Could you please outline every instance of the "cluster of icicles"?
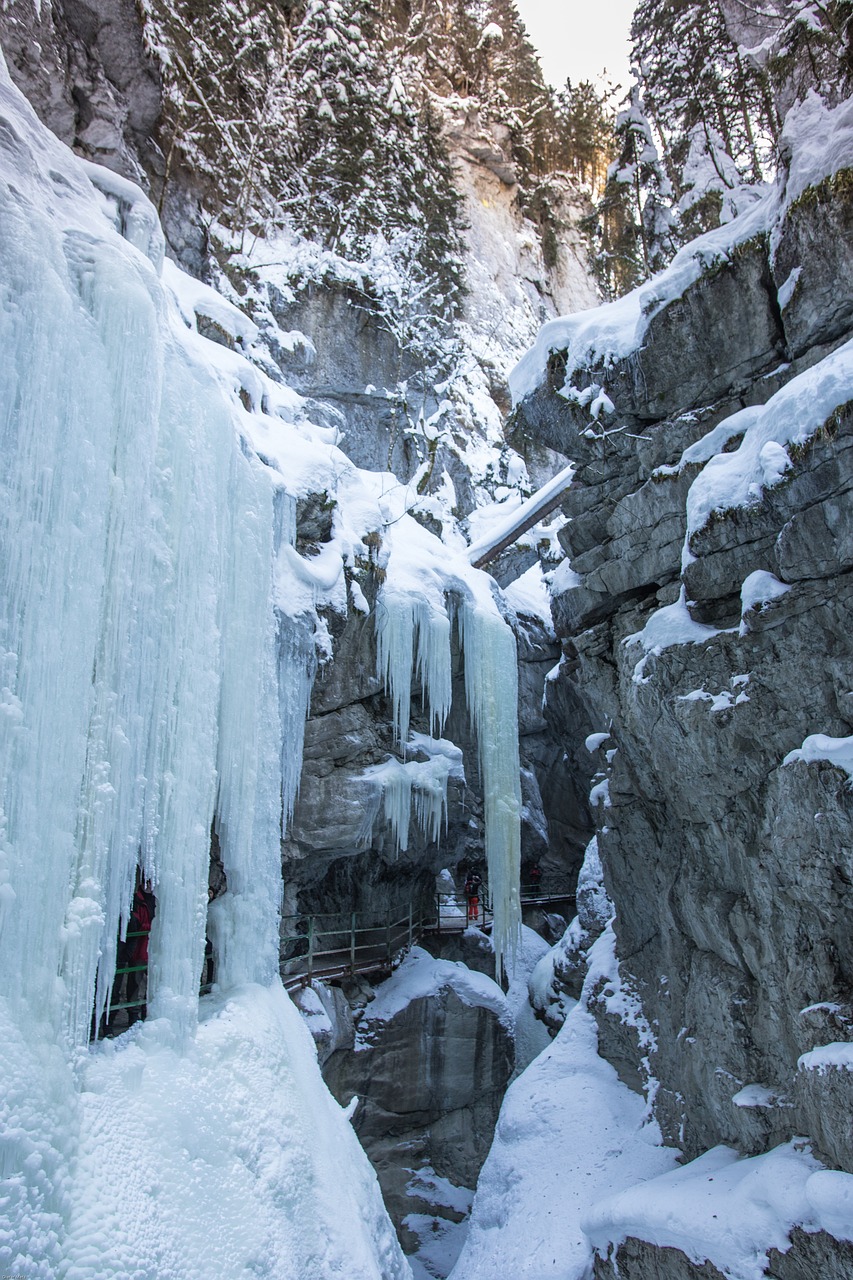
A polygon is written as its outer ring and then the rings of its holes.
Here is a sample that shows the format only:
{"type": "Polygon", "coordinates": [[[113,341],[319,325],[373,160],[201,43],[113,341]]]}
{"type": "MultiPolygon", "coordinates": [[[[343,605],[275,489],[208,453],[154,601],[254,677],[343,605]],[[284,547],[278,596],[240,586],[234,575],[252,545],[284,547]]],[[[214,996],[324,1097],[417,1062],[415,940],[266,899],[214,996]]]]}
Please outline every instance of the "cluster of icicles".
{"type": "Polygon", "coordinates": [[[452,705],[451,638],[455,621],[464,661],[466,703],[478,745],[478,757],[484,802],[485,850],[493,912],[493,936],[498,973],[505,958],[515,957],[520,929],[520,819],[521,807],[517,709],[517,665],[515,637],[496,606],[482,575],[443,584],[433,576],[432,591],[421,579],[419,591],[396,587],[391,554],[387,583],[377,604],[376,624],[380,673],[391,696],[397,740],[404,747],[427,756],[427,761],[390,762],[371,771],[382,794],[385,816],[401,850],[406,848],[413,796],[416,816],[427,838],[436,840],[446,808],[448,778],[461,775],[461,753],[440,737],[452,705]],[[433,737],[409,733],[413,678],[421,687],[433,737]]]}
{"type": "MultiPolygon", "coordinates": [[[[32,122],[32,146],[48,176],[29,207],[12,190],[0,190],[0,453],[0,955],[5,994],[14,1006],[65,1025],[70,1042],[87,1042],[97,986],[96,1021],[111,995],[118,930],[126,928],[137,870],[156,887],[157,908],[151,940],[149,1006],[189,1031],[196,1020],[208,911],[207,887],[211,825],[217,829],[229,890],[216,904],[218,973],[221,983],[269,982],[277,971],[281,822],[296,794],[312,666],[296,624],[273,610],[270,579],[277,537],[293,537],[293,500],[236,434],[233,410],[209,375],[174,337],[158,277],[163,242],[143,235],[144,257],[111,230],[85,171],[32,122]]],[[[118,222],[132,223],[120,179],[98,170],[118,222]]],[[[156,227],[156,216],[138,192],[144,227],[156,227]]]]}

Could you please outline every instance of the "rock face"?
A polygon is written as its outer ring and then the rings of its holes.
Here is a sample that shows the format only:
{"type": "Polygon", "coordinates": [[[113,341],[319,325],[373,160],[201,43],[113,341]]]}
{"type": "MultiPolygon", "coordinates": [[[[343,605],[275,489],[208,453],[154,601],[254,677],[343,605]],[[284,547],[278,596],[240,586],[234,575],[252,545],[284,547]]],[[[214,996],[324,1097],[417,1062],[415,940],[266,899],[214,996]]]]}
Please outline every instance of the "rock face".
{"type": "Polygon", "coordinates": [[[146,171],[162,168],[162,158],[152,139],[161,108],[161,86],[157,67],[144,48],[142,26],[134,0],[56,0],[49,4],[23,0],[5,8],[0,23],[3,47],[11,76],[44,121],[58,137],[86,157],[144,184],[146,171]]]}
{"type": "MultiPolygon", "coordinates": [[[[595,1280],[610,1280],[616,1274],[635,1280],[724,1280],[724,1274],[710,1262],[694,1263],[678,1250],[670,1247],[657,1247],[635,1239],[628,1239],[618,1250],[614,1262],[596,1258],[594,1268],[595,1280]]],[[[784,1254],[771,1250],[770,1268],[764,1272],[769,1280],[848,1280],[853,1264],[853,1248],[821,1232],[809,1235],[795,1228],[791,1249],[784,1254]]]]}
{"type": "MultiPolygon", "coordinates": [[[[853,1039],[853,967],[846,906],[853,877],[853,794],[846,771],[825,760],[785,759],[815,733],[842,739],[853,733],[853,644],[850,637],[853,407],[843,402],[746,504],[718,511],[692,530],[685,559],[687,493],[708,458],[737,449],[744,436],[720,425],[745,406],[759,405],[850,338],[849,277],[853,262],[848,170],[800,195],[773,234],[750,239],[653,315],[639,351],[575,370],[573,386],[602,383],[616,410],[609,427],[590,426],[589,411],[563,397],[565,355],[555,350],[546,381],[519,406],[516,428],[579,461],[578,479],[567,496],[563,544],[577,573],[558,597],[555,622],[565,650],[558,678],[548,685],[547,714],[570,750],[590,732],[608,733],[606,775],[594,808],[607,889],[616,906],[620,970],[637,993],[658,1040],[649,1071],[660,1083],[654,1106],[666,1139],[691,1158],[722,1141],[752,1155],[803,1133],[829,1166],[853,1172],[848,1071],[798,1069],[798,1058],[819,1045],[853,1039]],[[665,607],[688,628],[642,645],[637,638],[665,607]],[[774,586],[768,598],[753,600],[743,583],[758,570],[774,586]],[[719,425],[716,446],[683,453],[719,425]]],[[[768,1276],[849,1275],[848,1249],[829,1238],[799,1233],[790,1253],[774,1258],[768,1276]]],[[[618,1251],[618,1275],[633,1279],[718,1276],[710,1263],[697,1267],[678,1253],[631,1240],[618,1251]]],[[[596,1276],[615,1276],[615,1265],[598,1260],[596,1276]]]]}

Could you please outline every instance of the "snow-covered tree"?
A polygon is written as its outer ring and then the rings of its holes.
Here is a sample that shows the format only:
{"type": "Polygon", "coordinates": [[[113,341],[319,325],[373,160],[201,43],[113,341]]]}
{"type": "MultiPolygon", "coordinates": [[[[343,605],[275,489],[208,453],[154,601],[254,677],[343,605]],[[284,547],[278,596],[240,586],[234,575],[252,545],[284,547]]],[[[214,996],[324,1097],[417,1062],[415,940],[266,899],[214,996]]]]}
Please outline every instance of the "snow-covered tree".
{"type": "Polygon", "coordinates": [[[450,163],[427,100],[418,106],[410,93],[404,60],[384,45],[370,7],[361,0],[310,0],[295,29],[285,74],[290,120],[281,145],[282,176],[277,193],[279,208],[291,225],[350,261],[366,265],[367,306],[377,305],[401,343],[436,353],[428,334],[438,341],[444,322],[455,315],[463,293],[460,198],[455,190],[450,163]]]}
{"type": "Polygon", "coordinates": [[[778,126],[763,69],[735,42],[720,0],[639,0],[632,26],[633,54],[641,76],[644,109],[651,122],[682,218],[685,234],[692,235],[732,213],[743,198],[738,189],[754,187],[772,172],[774,139],[778,126]]]}
{"type": "Polygon", "coordinates": [[[364,257],[366,238],[382,218],[376,206],[381,186],[384,157],[380,151],[391,86],[384,82],[369,37],[367,13],[360,0],[310,0],[295,33],[286,72],[292,123],[281,148],[287,171],[278,194],[280,204],[299,228],[308,231],[348,256],[364,257]]]}
{"type": "MultiPolygon", "coordinates": [[[[766,66],[782,110],[813,88],[833,104],[850,92],[853,82],[853,0],[791,0],[787,3],[764,1],[757,6],[763,25],[764,47],[758,51],[759,60],[766,66]]],[[[732,22],[745,7],[747,0],[726,0],[732,22]]]]}
{"type": "Polygon", "coordinates": [[[282,72],[287,40],[287,4],[275,5],[266,0],[233,0],[227,8],[201,0],[147,0],[139,5],[144,17],[144,35],[150,52],[160,64],[163,81],[163,108],[157,136],[162,155],[159,189],[153,192],[162,209],[173,174],[182,168],[192,172],[196,185],[201,184],[209,214],[227,210],[233,220],[244,223],[269,205],[278,153],[270,143],[281,127],[282,72]]]}

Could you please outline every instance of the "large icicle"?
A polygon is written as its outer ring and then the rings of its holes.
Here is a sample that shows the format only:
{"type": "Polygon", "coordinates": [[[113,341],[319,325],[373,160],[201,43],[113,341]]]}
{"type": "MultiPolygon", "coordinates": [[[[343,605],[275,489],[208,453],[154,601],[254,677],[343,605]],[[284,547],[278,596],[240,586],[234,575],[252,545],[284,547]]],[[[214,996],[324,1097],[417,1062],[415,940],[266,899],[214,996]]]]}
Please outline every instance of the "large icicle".
{"type": "Polygon", "coordinates": [[[520,825],[521,801],[517,707],[518,699],[516,643],[514,635],[491,599],[485,600],[482,593],[464,595],[457,617],[464,657],[466,701],[476,731],[484,801],[486,855],[493,912],[493,935],[498,972],[504,955],[514,961],[520,936],[520,825]]]}
{"type": "Polygon", "coordinates": [[[442,597],[436,599],[417,594],[410,588],[401,591],[395,582],[394,588],[383,591],[376,608],[376,625],[379,669],[392,700],[395,731],[399,743],[408,741],[413,665],[428,710],[431,732],[439,736],[451,708],[450,624],[442,597]]]}
{"type": "Polygon", "coordinates": [[[115,205],[93,189],[87,170],[43,127],[12,85],[0,55],[0,988],[0,1271],[91,1280],[131,1280],[144,1258],[160,1280],[239,1280],[247,1275],[288,1280],[402,1280],[408,1273],[372,1174],[343,1113],[322,1085],[309,1035],[277,978],[281,822],[292,804],[299,764],[292,757],[282,778],[281,722],[291,749],[297,749],[311,679],[310,660],[274,609],[275,495],[280,481],[238,437],[242,410],[216,377],[205,345],[172,310],[158,278],[159,244],[145,197],[110,175],[100,184],[118,199],[126,241],[114,228],[115,205]],[[153,882],[157,908],[150,944],[149,1017],[127,1034],[86,1050],[98,977],[101,1008],[111,992],[118,927],[127,921],[137,864],[153,882]],[[219,992],[200,1002],[211,829],[216,818],[229,890],[216,901],[219,992]]]}

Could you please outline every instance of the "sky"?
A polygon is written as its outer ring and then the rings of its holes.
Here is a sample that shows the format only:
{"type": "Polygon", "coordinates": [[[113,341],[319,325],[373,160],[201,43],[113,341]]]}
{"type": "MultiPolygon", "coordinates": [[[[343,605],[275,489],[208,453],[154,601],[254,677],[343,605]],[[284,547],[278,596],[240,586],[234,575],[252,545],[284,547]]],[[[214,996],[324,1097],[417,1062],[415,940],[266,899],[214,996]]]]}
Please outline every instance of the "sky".
{"type": "Polygon", "coordinates": [[[576,83],[586,78],[596,80],[605,67],[612,82],[628,86],[628,32],[636,0],[516,0],[517,7],[533,44],[538,50],[546,79],[557,88],[561,88],[568,76],[576,83]]]}

